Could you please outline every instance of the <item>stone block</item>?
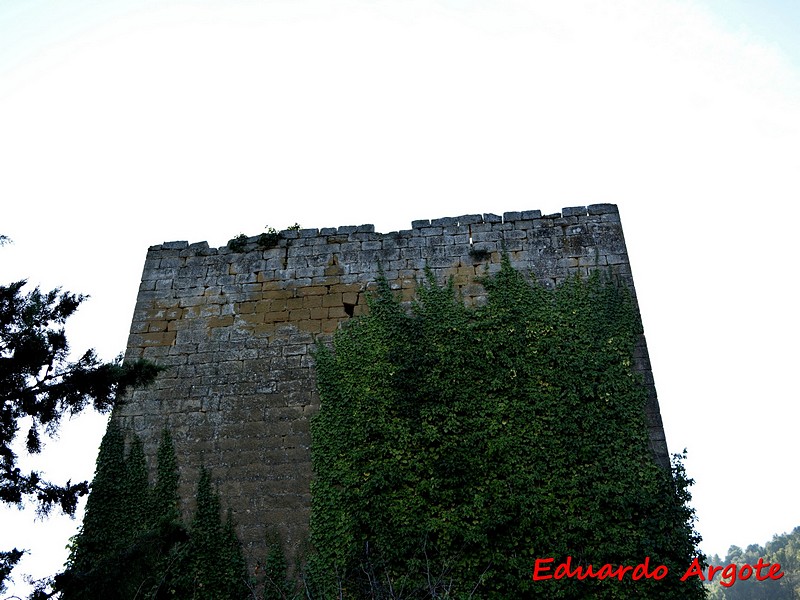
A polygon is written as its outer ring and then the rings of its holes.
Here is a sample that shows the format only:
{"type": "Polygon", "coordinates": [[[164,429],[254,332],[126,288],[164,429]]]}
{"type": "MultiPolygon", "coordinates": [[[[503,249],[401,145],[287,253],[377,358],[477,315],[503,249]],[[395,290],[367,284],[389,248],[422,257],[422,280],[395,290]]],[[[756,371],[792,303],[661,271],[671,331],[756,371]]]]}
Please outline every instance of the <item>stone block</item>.
{"type": "Polygon", "coordinates": [[[301,308],[307,308],[322,307],[322,296],[317,295],[313,296],[302,296],[302,303],[301,308]]]}
{"type": "Polygon", "coordinates": [[[628,256],[624,255],[609,254],[605,256],[607,264],[611,265],[628,264],[628,256]]]}
{"type": "Polygon", "coordinates": [[[587,207],[583,206],[578,206],[576,207],[566,207],[562,209],[561,213],[562,217],[584,216],[588,214],[587,207]]]}
{"type": "Polygon", "coordinates": [[[171,242],[165,242],[161,245],[161,249],[166,250],[180,250],[185,249],[189,247],[188,241],[173,241],[171,242]]]}
{"type": "Polygon", "coordinates": [[[486,232],[480,232],[474,233],[472,237],[473,243],[478,242],[488,242],[486,241],[497,242],[500,238],[500,232],[488,231],[486,232]]]}
{"type": "Polygon", "coordinates": [[[471,225],[470,230],[473,236],[478,232],[486,232],[493,231],[493,226],[489,223],[480,223],[471,225]]]}
{"type": "Polygon", "coordinates": [[[590,215],[613,214],[618,214],[618,207],[614,204],[595,204],[587,206],[588,214],[590,215]]]}
{"type": "Polygon", "coordinates": [[[473,214],[469,215],[464,215],[456,217],[457,224],[464,226],[468,225],[481,223],[483,222],[483,218],[481,214],[473,214]]]}
{"type": "Polygon", "coordinates": [[[476,252],[493,252],[498,250],[498,246],[497,242],[487,241],[473,244],[473,250],[476,252]]]}
{"type": "Polygon", "coordinates": [[[554,220],[554,225],[561,227],[564,227],[578,223],[578,216],[570,216],[568,217],[564,217],[554,220]]]}
{"type": "Polygon", "coordinates": [[[420,229],[420,234],[425,237],[434,236],[441,236],[442,232],[442,227],[425,227],[420,229]]]}
{"type": "Polygon", "coordinates": [[[328,292],[328,288],[324,286],[311,286],[309,287],[298,288],[297,292],[299,296],[312,296],[323,295],[328,292]]]}
{"type": "Polygon", "coordinates": [[[330,289],[330,293],[360,292],[365,288],[362,284],[354,283],[347,284],[343,283],[339,283],[341,284],[332,285],[330,289]]]}
{"type": "Polygon", "coordinates": [[[338,306],[333,306],[329,308],[328,315],[328,319],[344,319],[350,316],[346,313],[343,305],[338,306]]]}
{"type": "Polygon", "coordinates": [[[339,328],[339,319],[327,319],[322,322],[322,333],[332,333],[339,328]]]}
{"type": "Polygon", "coordinates": [[[176,332],[154,332],[138,335],[133,340],[129,340],[129,344],[144,346],[168,346],[173,345],[176,341],[176,332]]]}
{"type": "Polygon", "coordinates": [[[526,239],[527,235],[524,230],[513,229],[511,230],[507,230],[502,232],[501,238],[504,240],[519,240],[526,239]]]}
{"type": "Polygon", "coordinates": [[[470,228],[468,225],[459,225],[455,225],[447,226],[443,227],[443,235],[449,237],[447,238],[452,238],[460,236],[468,236],[470,228]]]}
{"type": "Polygon", "coordinates": [[[306,308],[297,308],[299,309],[289,310],[289,321],[304,321],[310,319],[310,309],[306,308]]]}
{"type": "Polygon", "coordinates": [[[167,331],[168,321],[151,321],[148,326],[147,331],[152,332],[156,332],[167,331]]]}
{"type": "Polygon", "coordinates": [[[323,297],[322,306],[327,307],[339,307],[343,306],[343,298],[342,293],[330,293],[323,297]]]}

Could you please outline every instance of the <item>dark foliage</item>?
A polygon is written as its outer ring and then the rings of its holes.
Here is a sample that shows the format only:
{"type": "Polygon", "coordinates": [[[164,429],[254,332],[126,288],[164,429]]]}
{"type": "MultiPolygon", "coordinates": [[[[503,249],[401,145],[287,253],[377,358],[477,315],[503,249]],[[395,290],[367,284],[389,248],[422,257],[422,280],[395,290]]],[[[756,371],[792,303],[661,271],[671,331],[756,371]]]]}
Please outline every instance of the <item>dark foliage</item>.
{"type": "MultiPolygon", "coordinates": [[[[730,547],[724,561],[715,555],[708,563],[719,566],[737,565],[736,573],[722,571],[715,573],[713,580],[707,584],[710,591],[709,600],[797,600],[800,596],[800,527],[795,527],[792,532],[776,535],[764,545],[752,544],[743,549],[735,545],[730,547]],[[771,565],[777,563],[783,576],[778,580],[767,579],[760,582],[753,574],[743,580],[739,575],[742,565],[757,565],[759,559],[771,565]]],[[[762,575],[766,576],[768,569],[762,569],[762,575]]]]}
{"type": "Polygon", "coordinates": [[[294,598],[295,585],[288,579],[287,574],[288,567],[286,557],[278,534],[271,531],[267,538],[267,554],[264,565],[264,592],[263,596],[264,600],[289,600],[294,598]]]}
{"type": "Polygon", "coordinates": [[[235,534],[232,516],[229,511],[225,522],[221,521],[219,495],[213,490],[210,471],[202,469],[197,490],[197,507],[190,527],[188,543],[179,550],[178,561],[174,568],[170,590],[174,598],[201,598],[211,600],[242,600],[249,594],[246,566],[240,544],[235,534]]]}
{"type": "Polygon", "coordinates": [[[0,552],[0,593],[4,592],[6,588],[3,582],[9,577],[11,572],[16,564],[22,557],[24,552],[14,548],[13,550],[0,552]]]}
{"type": "Polygon", "coordinates": [[[198,598],[213,600],[240,600],[249,596],[246,567],[230,514],[225,522],[221,521],[219,497],[213,489],[209,471],[202,471],[197,491],[197,507],[189,528],[180,521],[178,507],[178,474],[173,443],[170,434],[165,430],[158,452],[157,479],[154,486],[149,486],[141,443],[135,435],[129,436],[129,451],[125,456],[125,436],[112,420],[103,441],[82,528],[74,541],[67,570],[55,578],[50,595],[60,592],[62,600],[107,600],[198,598]]]}
{"type": "Polygon", "coordinates": [[[37,497],[40,511],[46,513],[57,503],[66,514],[73,514],[78,497],[88,492],[87,483],[57,485],[46,482],[36,473],[23,474],[16,466],[16,456],[10,446],[18,433],[20,421],[28,416],[32,421],[24,434],[28,453],[41,452],[43,435],[55,433],[62,416],[76,414],[89,405],[102,412],[109,412],[118,396],[130,388],[151,382],[160,369],[151,363],[142,361],[122,364],[120,360],[103,364],[91,349],[75,362],[68,361],[69,347],[64,330],[64,323],[77,309],[85,297],[55,290],[43,294],[38,288],[26,294],[21,291],[26,282],[20,281],[7,286],[0,286],[0,501],[18,505],[26,495],[37,497]]]}
{"type": "MultiPolygon", "coordinates": [[[[55,579],[54,589],[61,592],[63,600],[74,598],[120,599],[131,598],[158,586],[157,569],[176,542],[187,538],[179,522],[172,521],[168,508],[156,504],[148,483],[144,455],[138,438],[133,438],[126,458],[124,434],[112,420],[101,444],[96,471],[81,530],[74,540],[67,570],[55,579]]],[[[176,486],[171,492],[176,498],[177,490],[176,486]]]]}
{"type": "Polygon", "coordinates": [[[553,291],[529,283],[504,260],[501,272],[484,280],[489,302],[475,311],[464,306],[449,286],[439,286],[431,276],[421,285],[411,314],[400,305],[383,279],[368,314],[336,334],[333,351],[320,345],[316,358],[322,409],[313,422],[312,540],[318,554],[313,564],[317,597],[392,598],[699,598],[704,595],[699,582],[678,580],[698,551],[686,478],[679,459],[671,475],[656,465],[650,452],[644,414],[645,393],[640,377],[632,371],[632,353],[640,327],[637,313],[626,291],[595,274],[587,280],[573,279],[553,291]],[[671,575],[662,581],[575,580],[531,582],[535,558],[569,556],[575,564],[637,564],[649,556],[651,564],[668,566],[671,575]]]}
{"type": "MultiPolygon", "coordinates": [[[[146,361],[122,363],[120,358],[111,362],[101,362],[91,349],[75,361],[69,361],[69,346],[64,328],[65,323],[87,297],[58,290],[43,292],[37,288],[27,293],[23,291],[26,281],[19,281],[11,284],[0,286],[0,502],[20,505],[25,498],[35,499],[39,512],[44,515],[57,505],[66,514],[73,515],[79,498],[89,492],[87,482],[57,484],[44,480],[39,472],[24,473],[17,465],[17,455],[12,448],[19,434],[24,438],[26,451],[35,454],[42,450],[44,437],[55,433],[63,416],[73,415],[90,406],[101,412],[110,411],[119,397],[128,389],[150,383],[161,369],[146,361]],[[27,430],[19,431],[23,421],[27,430]]],[[[19,558],[18,551],[0,553],[0,586],[8,575],[11,567],[19,558]]]]}

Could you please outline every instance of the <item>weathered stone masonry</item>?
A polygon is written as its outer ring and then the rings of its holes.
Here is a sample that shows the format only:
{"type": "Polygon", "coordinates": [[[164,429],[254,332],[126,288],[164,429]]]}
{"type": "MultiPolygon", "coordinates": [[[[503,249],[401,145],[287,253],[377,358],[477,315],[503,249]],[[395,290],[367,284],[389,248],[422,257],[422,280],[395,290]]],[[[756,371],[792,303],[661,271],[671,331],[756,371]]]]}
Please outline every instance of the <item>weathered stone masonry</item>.
{"type": "MultiPolygon", "coordinates": [[[[410,230],[381,234],[371,225],[283,231],[277,246],[266,250],[250,237],[241,251],[209,248],[207,243],[170,242],[149,248],[125,358],[147,358],[170,368],[150,388],[134,392],[113,416],[141,437],[152,468],[161,431],[168,426],[174,436],[181,473],[181,495],[188,513],[201,464],[211,469],[226,507],[232,508],[251,567],[263,557],[266,526],[277,526],[290,551],[299,549],[308,532],[311,475],[309,420],[318,407],[310,352],[317,337],[330,335],[342,321],[364,312],[365,294],[376,280],[380,263],[389,282],[406,299],[410,299],[427,264],[441,282],[450,276],[468,303],[480,303],[486,294],[475,277],[499,269],[502,249],[508,252],[514,267],[551,286],[570,275],[602,267],[634,287],[617,206],[604,204],[563,209],[560,214],[542,216],[538,210],[414,221],[410,230]]],[[[658,463],[668,464],[667,448],[643,335],[636,353],[637,368],[644,375],[649,391],[647,413],[653,453],[658,463]]]]}

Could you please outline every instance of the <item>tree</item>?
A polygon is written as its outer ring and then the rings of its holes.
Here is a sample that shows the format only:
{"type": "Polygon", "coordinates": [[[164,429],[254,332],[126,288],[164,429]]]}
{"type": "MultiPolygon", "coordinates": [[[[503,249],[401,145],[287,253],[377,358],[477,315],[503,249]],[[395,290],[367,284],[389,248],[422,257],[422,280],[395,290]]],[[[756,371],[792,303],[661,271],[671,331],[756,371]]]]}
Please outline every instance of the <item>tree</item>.
{"type": "Polygon", "coordinates": [[[133,548],[140,526],[146,522],[136,517],[136,502],[149,491],[145,478],[143,489],[135,489],[135,483],[142,483],[140,478],[131,479],[130,475],[140,472],[143,466],[135,463],[144,457],[133,448],[126,459],[125,452],[125,441],[123,433],[114,420],[109,423],[100,447],[96,470],[81,529],[73,543],[67,572],[56,577],[56,589],[61,592],[64,599],[77,598],[124,598],[131,585],[132,576],[121,581],[118,575],[122,569],[128,569],[135,554],[133,548]]]}
{"type": "Polygon", "coordinates": [[[43,590],[34,600],[44,600],[57,594],[64,600],[107,600],[197,598],[212,600],[240,600],[252,596],[241,545],[236,535],[231,511],[222,521],[220,498],[213,488],[210,471],[202,468],[196,494],[196,510],[188,527],[182,522],[178,509],[178,471],[173,441],[168,431],[164,431],[157,453],[156,480],[152,486],[148,481],[141,441],[134,433],[124,433],[112,419],[103,440],[81,530],[73,541],[66,571],[53,578],[50,591],[43,590]]]}
{"type": "MultiPolygon", "coordinates": [[[[38,471],[23,473],[17,463],[17,454],[13,448],[18,435],[23,435],[26,451],[33,454],[41,452],[43,436],[55,434],[62,416],[77,414],[89,406],[101,412],[108,412],[128,389],[149,383],[162,369],[147,361],[122,362],[120,357],[110,362],[102,362],[91,349],[74,362],[69,359],[69,346],[64,328],[65,323],[87,297],[55,289],[44,293],[38,287],[26,293],[23,289],[27,282],[23,280],[0,286],[0,501],[20,506],[24,498],[35,499],[39,513],[45,516],[55,505],[68,515],[73,515],[79,498],[89,492],[87,482],[57,484],[45,480],[38,471]]],[[[17,549],[0,553],[0,587],[22,554],[17,549]]],[[[0,235],[0,246],[9,239],[0,235]]]]}
{"type": "Polygon", "coordinates": [[[485,306],[471,310],[455,296],[452,286],[439,286],[431,274],[420,286],[410,314],[398,301],[382,278],[368,314],[336,333],[332,350],[320,345],[315,358],[322,407],[312,422],[312,541],[318,554],[318,571],[327,577],[326,598],[344,589],[358,597],[403,598],[701,598],[700,582],[678,580],[698,552],[686,476],[678,459],[671,473],[654,464],[644,416],[645,391],[640,377],[632,369],[632,354],[640,328],[638,314],[627,290],[595,274],[587,279],[574,278],[553,291],[531,284],[504,259],[499,274],[482,280],[489,295],[485,306]],[[578,565],[638,565],[648,556],[652,565],[666,565],[671,575],[662,581],[560,579],[533,583],[531,577],[535,558],[554,557],[555,564],[569,556],[578,565]]]}
{"type": "Polygon", "coordinates": [[[149,484],[141,440],[135,435],[128,436],[129,452],[125,455],[126,435],[112,419],[102,441],[81,530],[74,539],[66,571],[56,576],[52,585],[53,593],[60,593],[63,600],[82,599],[124,600],[132,597],[153,598],[170,597],[171,582],[176,576],[172,568],[182,555],[188,539],[188,533],[180,520],[177,508],[178,481],[174,446],[169,432],[165,429],[157,454],[157,479],[154,487],[149,484]]]}
{"type": "Polygon", "coordinates": [[[210,600],[239,600],[249,596],[247,569],[240,543],[235,533],[232,512],[228,511],[226,520],[222,522],[220,499],[212,484],[210,471],[202,467],[196,494],[196,508],[189,530],[189,538],[175,565],[172,586],[169,590],[172,597],[187,598],[202,598],[210,600]]]}
{"type": "Polygon", "coordinates": [[[716,600],[792,600],[800,598],[800,527],[796,527],[791,533],[777,534],[763,546],[756,544],[750,544],[744,550],[735,544],[730,547],[724,560],[715,555],[710,564],[719,566],[736,565],[755,565],[760,558],[766,563],[780,565],[783,576],[777,580],[768,579],[760,582],[754,575],[746,579],[726,577],[723,571],[715,574],[713,581],[705,583],[709,591],[709,598],[716,600]],[[725,581],[729,585],[722,585],[725,581]]]}
{"type": "Polygon", "coordinates": [[[268,533],[267,538],[267,554],[264,563],[264,589],[263,600],[286,600],[293,597],[294,584],[287,578],[287,571],[288,567],[285,553],[277,532],[273,530],[268,533]]]}

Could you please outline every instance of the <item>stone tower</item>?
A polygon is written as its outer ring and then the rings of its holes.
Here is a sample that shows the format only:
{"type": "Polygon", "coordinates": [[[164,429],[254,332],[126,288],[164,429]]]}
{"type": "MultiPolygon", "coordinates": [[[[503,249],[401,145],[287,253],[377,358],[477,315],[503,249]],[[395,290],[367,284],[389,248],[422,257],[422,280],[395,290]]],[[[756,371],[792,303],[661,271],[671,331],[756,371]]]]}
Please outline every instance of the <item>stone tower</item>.
{"type": "MultiPolygon", "coordinates": [[[[427,264],[441,282],[450,276],[468,303],[480,303],[486,295],[475,276],[499,270],[502,250],[508,252],[513,266],[551,287],[574,273],[585,274],[594,269],[605,269],[634,289],[619,213],[615,204],[565,208],[559,214],[543,215],[537,210],[414,221],[410,230],[381,234],[371,225],[292,230],[239,240],[219,249],[209,248],[207,243],[168,242],[148,249],[125,359],[146,358],[169,368],[147,389],[135,391],[112,415],[123,427],[140,435],[152,471],[162,429],[169,426],[176,446],[185,514],[189,512],[201,465],[211,469],[224,505],[231,508],[251,567],[264,556],[267,526],[277,527],[290,553],[299,549],[308,532],[311,470],[309,422],[319,405],[310,350],[319,336],[329,336],[342,321],[358,315],[366,308],[365,294],[375,284],[380,264],[393,289],[409,300],[427,264]]],[[[670,463],[645,341],[642,335],[634,358],[648,388],[647,418],[654,460],[666,467],[670,463]]]]}

